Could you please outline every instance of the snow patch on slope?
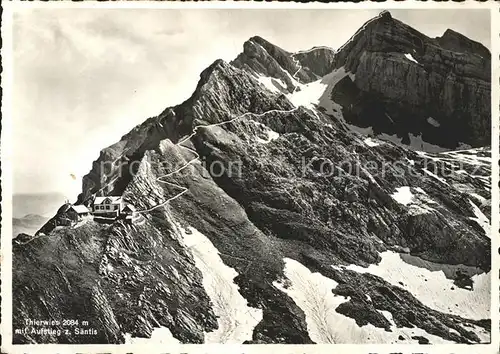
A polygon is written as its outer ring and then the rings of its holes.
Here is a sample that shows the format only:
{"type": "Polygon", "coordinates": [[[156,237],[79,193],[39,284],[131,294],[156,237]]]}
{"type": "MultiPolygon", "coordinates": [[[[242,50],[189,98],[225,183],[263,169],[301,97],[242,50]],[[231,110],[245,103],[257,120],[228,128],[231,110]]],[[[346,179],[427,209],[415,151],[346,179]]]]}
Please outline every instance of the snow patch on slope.
{"type": "Polygon", "coordinates": [[[413,199],[413,195],[408,186],[403,186],[405,187],[400,187],[396,188],[396,192],[390,196],[394,199],[399,203],[404,205],[408,205],[413,199]]]}
{"type": "Polygon", "coordinates": [[[370,137],[369,137],[365,139],[364,138],[364,143],[369,146],[372,147],[379,146],[380,144],[381,143],[374,140],[370,137]]]}
{"type": "Polygon", "coordinates": [[[279,138],[280,134],[271,130],[267,130],[269,131],[266,131],[267,135],[267,139],[262,139],[258,137],[256,137],[256,141],[259,143],[264,144],[266,144],[270,142],[279,138]]]}
{"type": "Polygon", "coordinates": [[[350,130],[366,136],[370,136],[370,137],[374,135],[372,126],[364,128],[349,124],[347,124],[350,130]]]}
{"type": "Polygon", "coordinates": [[[483,229],[487,237],[491,238],[491,225],[489,220],[480,209],[476,204],[469,199],[469,202],[473,208],[473,210],[475,217],[469,217],[469,219],[476,221],[483,229]]]}
{"type": "Polygon", "coordinates": [[[421,187],[417,187],[415,188],[414,188],[417,192],[422,194],[427,195],[427,194],[421,187]]]}
{"type": "Polygon", "coordinates": [[[248,306],[247,300],[239,293],[239,289],[233,280],[238,274],[234,269],[225,265],[220,257],[217,249],[207,237],[194,228],[190,227],[188,232],[179,226],[185,246],[191,251],[197,267],[201,272],[203,276],[203,285],[213,304],[213,310],[218,319],[219,328],[213,332],[205,333],[205,343],[242,343],[247,340],[251,340],[254,328],[262,319],[263,315],[261,309],[256,309],[248,306]]]}
{"type": "Polygon", "coordinates": [[[479,338],[481,343],[489,343],[491,340],[490,333],[483,328],[470,323],[466,325],[460,324],[461,327],[468,331],[473,331],[479,338]]]}
{"type": "MultiPolygon", "coordinates": [[[[311,339],[318,344],[329,343],[396,343],[400,334],[407,339],[401,343],[417,343],[410,336],[421,335],[429,339],[431,343],[442,343],[451,342],[430,334],[420,328],[397,328],[392,320],[390,333],[384,329],[376,327],[370,324],[359,327],[353,319],[334,311],[340,304],[350,299],[346,297],[335,295],[331,292],[339,283],[318,273],[313,273],[306,267],[293,259],[285,258],[285,275],[289,282],[288,286],[274,281],[273,285],[290,296],[305,314],[308,332],[311,339]]],[[[392,319],[392,315],[387,312],[383,315],[392,319]]]]}
{"type": "Polygon", "coordinates": [[[436,127],[440,127],[440,123],[438,121],[431,117],[428,117],[427,119],[427,123],[428,123],[433,126],[436,127]]]}
{"type": "Polygon", "coordinates": [[[422,149],[426,151],[437,152],[442,152],[448,150],[445,148],[441,147],[441,146],[429,143],[423,140],[421,133],[417,136],[410,133],[409,135],[410,139],[410,147],[413,147],[415,150],[422,149]]]}
{"type": "Polygon", "coordinates": [[[455,266],[439,264],[423,260],[409,255],[404,255],[407,259],[412,261],[412,264],[405,262],[399,254],[391,251],[387,251],[380,254],[382,259],[380,263],[366,268],[355,265],[350,265],[346,268],[361,273],[369,273],[380,277],[393,285],[407,290],[426,306],[445,313],[453,314],[476,320],[490,318],[490,273],[479,273],[480,270],[460,265],[455,266]],[[476,274],[471,277],[474,283],[474,290],[467,290],[454,285],[453,279],[446,278],[445,271],[454,274],[456,270],[463,270],[468,269],[476,274]],[[413,264],[427,265],[427,268],[419,267],[413,264]],[[403,288],[399,282],[405,284],[403,288]]]}
{"type": "Polygon", "coordinates": [[[341,105],[334,102],[331,98],[331,93],[334,88],[340,80],[347,76],[349,76],[353,82],[355,79],[355,75],[352,73],[346,71],[344,67],[341,67],[324,76],[321,80],[324,85],[326,85],[325,89],[319,99],[319,105],[325,109],[327,114],[337,115],[337,118],[342,118],[341,113],[342,109],[341,105]]]}
{"type": "Polygon", "coordinates": [[[257,136],[256,137],[256,141],[261,144],[266,144],[270,142],[279,138],[280,134],[276,132],[271,129],[266,125],[256,121],[252,120],[250,121],[253,122],[253,123],[263,129],[266,135],[267,135],[266,139],[262,139],[261,137],[257,136]]]}
{"type": "Polygon", "coordinates": [[[376,136],[382,140],[393,142],[394,144],[398,145],[415,150],[419,151],[423,150],[431,152],[437,152],[435,153],[447,151],[448,150],[440,146],[429,143],[423,140],[421,134],[417,136],[410,133],[409,135],[410,141],[409,145],[402,143],[403,139],[399,137],[395,134],[390,135],[386,133],[382,133],[376,136]]]}
{"type": "Polygon", "coordinates": [[[439,181],[444,184],[449,185],[446,181],[446,180],[438,176],[432,172],[427,169],[424,168],[423,171],[430,176],[435,179],[439,181]]]}
{"type": "Polygon", "coordinates": [[[392,198],[401,204],[409,207],[409,214],[414,215],[432,212],[435,209],[428,205],[436,204],[420,187],[414,188],[418,193],[416,195],[412,193],[409,186],[405,186],[396,188],[396,192],[391,195],[392,198]]]}
{"type": "Polygon", "coordinates": [[[179,340],[173,337],[173,336],[169,329],[165,327],[159,327],[161,328],[156,328],[152,330],[151,338],[142,338],[136,337],[132,339],[131,334],[127,333],[125,335],[125,344],[138,345],[167,345],[180,344],[179,340]]]}
{"type": "Polygon", "coordinates": [[[472,149],[456,151],[452,151],[444,152],[443,155],[451,157],[459,161],[463,162],[467,164],[476,165],[491,166],[491,157],[479,156],[480,152],[481,152],[481,148],[477,149],[472,149]]]}
{"type": "Polygon", "coordinates": [[[403,55],[407,58],[407,59],[416,63],[419,64],[419,62],[409,53],[407,53],[403,55]]]}
{"type": "Polygon", "coordinates": [[[480,204],[483,205],[487,204],[488,200],[482,196],[474,192],[468,191],[467,193],[480,201],[480,204]]]}

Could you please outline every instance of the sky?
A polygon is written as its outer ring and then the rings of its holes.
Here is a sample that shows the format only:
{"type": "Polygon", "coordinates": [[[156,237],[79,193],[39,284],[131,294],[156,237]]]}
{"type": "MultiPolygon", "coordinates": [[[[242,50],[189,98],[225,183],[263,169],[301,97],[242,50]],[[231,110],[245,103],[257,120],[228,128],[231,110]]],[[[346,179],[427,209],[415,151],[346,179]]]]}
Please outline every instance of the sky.
{"type": "MultiPolygon", "coordinates": [[[[241,52],[245,41],[256,34],[291,52],[322,45],[337,48],[346,42],[364,22],[377,15],[381,10],[322,10],[152,9],[23,9],[14,14],[13,45],[13,185],[14,193],[39,193],[60,192],[73,201],[81,190],[81,177],[88,172],[101,149],[112,144],[136,125],[189,97],[195,88],[201,71],[217,59],[232,60],[241,52]]],[[[488,10],[433,10],[390,10],[393,16],[432,37],[441,36],[448,27],[490,47],[490,18],[488,10]]]]}

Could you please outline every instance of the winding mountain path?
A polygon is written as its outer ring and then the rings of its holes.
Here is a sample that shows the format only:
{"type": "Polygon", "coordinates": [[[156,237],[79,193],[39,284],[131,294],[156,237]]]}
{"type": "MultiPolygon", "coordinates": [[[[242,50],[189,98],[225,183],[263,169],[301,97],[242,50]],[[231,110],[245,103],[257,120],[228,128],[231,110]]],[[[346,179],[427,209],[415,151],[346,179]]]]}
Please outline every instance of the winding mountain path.
{"type": "Polygon", "coordinates": [[[189,151],[195,155],[195,157],[177,169],[157,178],[158,182],[177,188],[181,190],[178,194],[152,207],[145,209],[135,211],[138,213],[146,213],[161,207],[178,198],[188,191],[188,189],[178,184],[165,181],[163,179],[167,178],[183,170],[200,159],[199,154],[194,149],[181,145],[185,142],[189,140],[196,135],[199,129],[208,129],[212,127],[225,125],[247,116],[251,115],[257,117],[262,117],[269,113],[290,113],[296,111],[298,107],[288,110],[280,110],[274,109],[258,114],[251,112],[246,113],[226,121],[207,125],[199,125],[194,128],[192,133],[186,137],[178,141],[175,145],[185,149],[189,151]]]}

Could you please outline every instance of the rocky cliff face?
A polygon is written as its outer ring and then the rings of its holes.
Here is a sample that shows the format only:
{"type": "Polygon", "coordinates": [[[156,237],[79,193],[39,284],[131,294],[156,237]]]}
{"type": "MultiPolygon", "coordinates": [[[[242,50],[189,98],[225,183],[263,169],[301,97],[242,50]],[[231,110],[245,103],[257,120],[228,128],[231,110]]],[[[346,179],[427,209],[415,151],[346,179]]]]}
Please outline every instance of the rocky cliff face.
{"type": "Polygon", "coordinates": [[[490,96],[491,92],[490,79],[491,55],[484,46],[448,29],[442,37],[435,39],[430,38],[392,17],[387,12],[368,22],[335,56],[335,68],[342,68],[355,75],[355,79],[347,78],[343,84],[331,90],[331,98],[342,105],[346,119],[354,125],[365,127],[372,127],[375,134],[386,133],[390,135],[395,134],[408,145],[410,141],[410,135],[421,135],[424,141],[448,149],[453,149],[464,143],[474,147],[488,145],[490,141],[490,96]]]}
{"type": "MultiPolygon", "coordinates": [[[[230,64],[218,60],[203,72],[194,94],[185,102],[145,121],[112,146],[104,149],[84,180],[79,202],[88,204],[93,195],[121,195],[138,209],[133,225],[117,220],[107,225],[93,220],[63,227],[56,220],[63,217],[64,209],[34,237],[23,235],[14,240],[14,329],[16,342],[91,343],[122,343],[152,337],[163,330],[163,341],[189,343],[337,343],[446,342],[473,343],[489,341],[489,292],[490,252],[489,223],[491,156],[488,148],[436,154],[416,151],[353,131],[347,106],[331,100],[331,92],[349,87],[345,80],[355,74],[351,89],[359,96],[359,81],[379,56],[396,57],[390,48],[382,47],[374,54],[357,43],[366,39],[367,26],[336,54],[322,47],[293,55],[256,36],[245,43],[243,53],[230,64]],[[93,332],[82,336],[62,324],[52,326],[56,333],[38,333],[24,323],[26,318],[51,319],[77,319],[93,332]]],[[[403,25],[384,15],[373,22],[395,34],[403,25]]],[[[405,81],[406,96],[415,88],[405,81]]],[[[372,75],[379,75],[380,63],[372,68],[372,75]]],[[[460,75],[464,87],[472,83],[460,75]]],[[[394,65],[403,65],[403,59],[394,59],[394,65]]]]}
{"type": "Polygon", "coordinates": [[[231,64],[248,72],[274,78],[280,80],[285,83],[287,92],[293,92],[297,86],[297,83],[309,83],[323,77],[334,69],[333,64],[334,50],[326,47],[314,48],[310,50],[296,53],[290,53],[270,43],[261,37],[255,36],[244,42],[243,51],[231,64]]]}

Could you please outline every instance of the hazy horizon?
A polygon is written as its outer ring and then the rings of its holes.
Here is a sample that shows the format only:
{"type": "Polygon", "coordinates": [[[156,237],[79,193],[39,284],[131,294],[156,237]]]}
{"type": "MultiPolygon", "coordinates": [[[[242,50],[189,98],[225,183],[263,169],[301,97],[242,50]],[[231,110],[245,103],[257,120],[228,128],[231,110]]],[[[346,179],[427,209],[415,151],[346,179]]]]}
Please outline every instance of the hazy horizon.
{"type": "Polygon", "coordinates": [[[31,194],[23,193],[14,193],[12,200],[12,216],[17,219],[22,218],[28,215],[37,215],[45,217],[52,217],[60,206],[64,203],[65,199],[64,195],[60,193],[35,193],[31,194]]]}
{"type": "MultiPolygon", "coordinates": [[[[232,60],[242,51],[243,43],[252,36],[259,35],[272,43],[292,52],[322,45],[337,48],[343,44],[368,20],[378,14],[381,10],[245,10],[210,9],[206,10],[98,9],[24,9],[14,16],[14,63],[13,142],[14,194],[60,193],[73,201],[81,189],[81,177],[89,171],[100,150],[119,140],[122,135],[151,116],[155,116],[167,107],[179,104],[190,96],[196,86],[201,71],[217,59],[232,60]]],[[[449,27],[490,48],[490,15],[488,10],[390,10],[393,16],[431,37],[441,36],[449,27]]]]}

